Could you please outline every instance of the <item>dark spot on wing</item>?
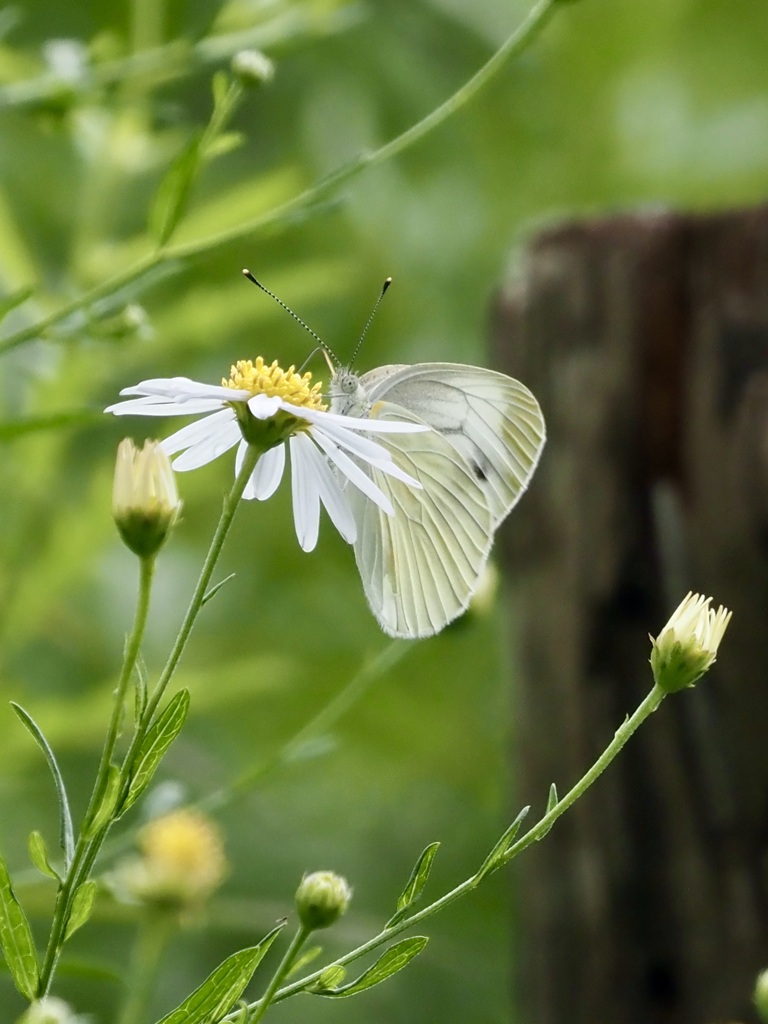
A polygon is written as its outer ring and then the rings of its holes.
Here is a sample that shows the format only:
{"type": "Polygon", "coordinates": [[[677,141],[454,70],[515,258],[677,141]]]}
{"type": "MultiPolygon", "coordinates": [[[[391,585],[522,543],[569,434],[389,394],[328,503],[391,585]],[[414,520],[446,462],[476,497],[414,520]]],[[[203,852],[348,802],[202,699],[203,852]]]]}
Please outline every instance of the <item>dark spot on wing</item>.
{"type": "Polygon", "coordinates": [[[484,481],[488,479],[484,467],[478,462],[472,461],[472,468],[477,479],[484,481]]]}

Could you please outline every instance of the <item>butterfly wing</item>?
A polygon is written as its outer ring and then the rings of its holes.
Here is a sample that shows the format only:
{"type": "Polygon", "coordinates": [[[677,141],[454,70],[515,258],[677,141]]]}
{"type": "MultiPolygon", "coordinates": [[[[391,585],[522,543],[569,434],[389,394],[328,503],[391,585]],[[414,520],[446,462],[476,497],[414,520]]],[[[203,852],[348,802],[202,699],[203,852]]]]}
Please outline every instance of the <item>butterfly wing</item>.
{"type": "Polygon", "coordinates": [[[402,406],[431,426],[452,444],[473,472],[490,508],[493,530],[503,520],[524,492],[538,462],[545,440],[545,425],[538,402],[523,384],[503,374],[483,368],[447,363],[424,363],[411,366],[385,366],[364,374],[361,381],[372,404],[379,400],[402,406]]]}
{"type": "MultiPolygon", "coordinates": [[[[354,488],[347,488],[359,532],[355,544],[355,556],[368,603],[385,632],[393,636],[407,638],[425,637],[436,633],[465,610],[488,557],[493,535],[493,522],[486,498],[471,469],[448,440],[435,431],[410,434],[376,434],[376,441],[390,451],[398,465],[423,486],[417,490],[371,466],[365,468],[392,503],[395,515],[388,515],[354,488]]],[[[407,409],[380,400],[371,411],[373,417],[422,422],[407,409]]]]}

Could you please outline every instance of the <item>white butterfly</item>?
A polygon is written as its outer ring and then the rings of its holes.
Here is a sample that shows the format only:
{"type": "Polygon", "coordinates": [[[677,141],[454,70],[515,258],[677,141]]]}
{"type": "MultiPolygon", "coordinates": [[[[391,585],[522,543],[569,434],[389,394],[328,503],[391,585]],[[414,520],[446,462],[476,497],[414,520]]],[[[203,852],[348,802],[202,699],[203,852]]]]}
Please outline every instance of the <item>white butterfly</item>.
{"type": "Polygon", "coordinates": [[[391,501],[395,514],[390,516],[354,488],[346,489],[357,521],[356,560],[369,605],[384,631],[394,637],[417,638],[435,634],[466,610],[488,558],[495,530],[521,497],[539,460],[545,439],[545,426],[538,402],[524,385],[505,375],[482,368],[448,363],[384,366],[359,376],[344,367],[334,371],[331,384],[331,411],[344,415],[423,422],[434,429],[425,433],[376,435],[376,441],[389,449],[397,464],[423,486],[419,491],[370,466],[365,469],[391,501]]]}

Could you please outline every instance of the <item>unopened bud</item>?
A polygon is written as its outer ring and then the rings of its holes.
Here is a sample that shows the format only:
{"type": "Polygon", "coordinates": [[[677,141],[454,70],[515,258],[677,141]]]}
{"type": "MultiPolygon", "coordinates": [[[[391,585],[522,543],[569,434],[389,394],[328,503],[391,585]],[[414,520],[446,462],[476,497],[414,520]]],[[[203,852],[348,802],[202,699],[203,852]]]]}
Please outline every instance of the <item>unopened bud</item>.
{"type": "Polygon", "coordinates": [[[352,895],[352,889],[344,878],[330,871],[319,871],[304,876],[295,896],[297,910],[303,926],[308,929],[314,930],[328,927],[346,912],[352,895]]]}
{"type": "Polygon", "coordinates": [[[113,517],[124,542],[138,557],[150,557],[159,550],[178,518],[181,506],[170,461],[157,442],[148,440],[140,451],[129,438],[119,444],[116,463],[113,493],[113,517]]]}
{"type": "Polygon", "coordinates": [[[768,1024],[768,970],[764,970],[758,976],[755,985],[753,997],[754,1003],[759,1017],[762,1024],[768,1024]]]}
{"type": "Polygon", "coordinates": [[[731,617],[731,612],[720,606],[716,613],[709,606],[712,599],[697,594],[689,593],[670,618],[663,630],[656,639],[651,637],[652,649],[650,660],[656,684],[669,694],[693,685],[714,663],[719,646],[731,617]]]}
{"type": "Polygon", "coordinates": [[[260,51],[250,49],[240,51],[234,55],[231,61],[231,70],[234,76],[245,86],[258,86],[270,82],[274,76],[275,69],[274,64],[267,56],[260,51]]]}

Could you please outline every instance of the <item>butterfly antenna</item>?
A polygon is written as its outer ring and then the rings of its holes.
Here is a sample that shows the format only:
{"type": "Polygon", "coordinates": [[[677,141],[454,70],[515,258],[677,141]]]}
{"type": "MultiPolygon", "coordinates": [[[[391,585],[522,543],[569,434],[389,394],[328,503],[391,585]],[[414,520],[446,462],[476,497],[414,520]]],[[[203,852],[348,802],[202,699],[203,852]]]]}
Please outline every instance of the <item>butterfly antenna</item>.
{"type": "Polygon", "coordinates": [[[331,349],[318,335],[315,331],[311,328],[285,303],[257,279],[255,277],[249,269],[245,268],[242,272],[247,279],[268,295],[315,339],[321,349],[328,354],[339,364],[339,361],[331,349]]]}
{"type": "Polygon", "coordinates": [[[369,317],[364,327],[349,363],[350,368],[353,365],[365,338],[369,328],[376,314],[380,304],[385,294],[392,282],[392,278],[388,277],[384,283],[381,292],[369,317]]]}

